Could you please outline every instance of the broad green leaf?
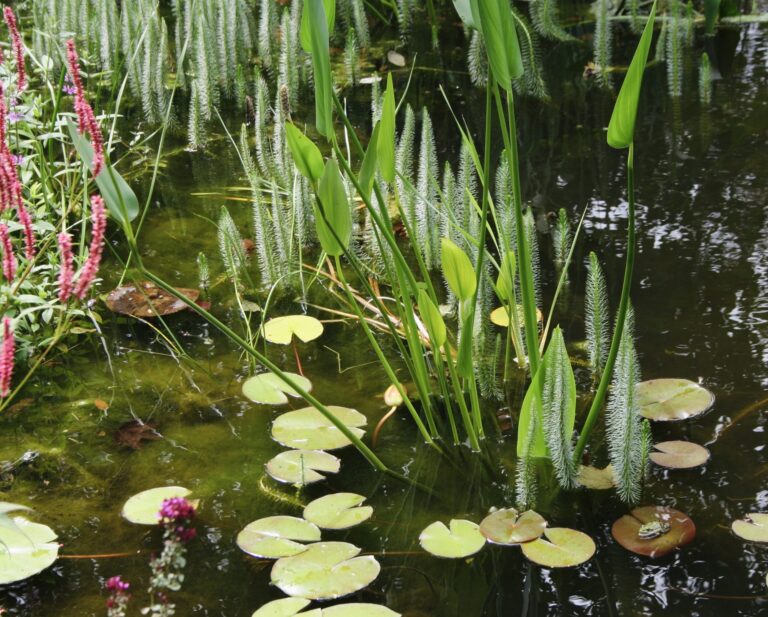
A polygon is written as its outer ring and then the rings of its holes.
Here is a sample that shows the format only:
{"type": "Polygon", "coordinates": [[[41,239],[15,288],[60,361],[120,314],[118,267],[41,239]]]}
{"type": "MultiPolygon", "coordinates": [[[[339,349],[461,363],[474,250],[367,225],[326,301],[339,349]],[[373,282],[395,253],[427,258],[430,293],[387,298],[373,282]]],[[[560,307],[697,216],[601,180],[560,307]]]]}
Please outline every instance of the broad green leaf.
{"type": "MultiPolygon", "coordinates": [[[[186,498],[191,492],[187,488],[176,486],[166,486],[145,490],[129,498],[125,503],[122,510],[122,516],[131,523],[145,525],[156,525],[160,524],[159,512],[165,500],[178,497],[186,498]]],[[[197,500],[192,500],[193,505],[197,506],[197,500]]]]}
{"type": "Polygon", "coordinates": [[[310,545],[303,553],[278,560],[272,568],[271,577],[272,583],[288,595],[316,600],[329,600],[345,596],[365,588],[377,577],[381,567],[373,556],[358,557],[361,549],[351,544],[340,542],[321,542],[310,545]]]}
{"type": "Polygon", "coordinates": [[[532,541],[540,537],[545,531],[547,524],[546,520],[532,509],[521,514],[514,508],[498,510],[488,515],[480,524],[480,531],[487,540],[495,544],[506,545],[516,545],[532,541]]]}
{"type": "Polygon", "coordinates": [[[250,555],[258,558],[275,559],[298,554],[306,550],[306,545],[302,542],[317,542],[321,540],[321,533],[319,528],[314,524],[302,518],[287,516],[273,516],[254,521],[241,530],[236,539],[236,543],[241,550],[250,555]]]}
{"type": "Polygon", "coordinates": [[[752,542],[764,543],[768,542],[768,514],[764,513],[750,513],[743,519],[732,522],[732,530],[736,535],[745,540],[752,542]]]}
{"type": "Polygon", "coordinates": [[[379,165],[379,169],[384,180],[390,183],[395,182],[395,142],[396,120],[396,105],[392,77],[391,73],[389,73],[382,108],[380,124],[381,131],[380,132],[377,147],[379,165]]]}
{"type": "Polygon", "coordinates": [[[352,213],[342,178],[337,163],[331,159],[327,161],[318,191],[319,203],[315,203],[315,218],[317,234],[320,240],[323,250],[330,256],[340,256],[348,246],[351,238],[352,228],[352,213]]]}
{"type": "Polygon", "coordinates": [[[618,149],[627,148],[632,144],[633,140],[640,93],[645,68],[652,40],[656,10],[656,0],[654,0],[647,22],[616,101],[612,115],[608,126],[607,141],[610,146],[618,149]]]}
{"type": "Polygon", "coordinates": [[[376,122],[366,151],[363,159],[358,177],[359,183],[363,191],[362,197],[365,201],[370,199],[375,177],[377,162],[377,145],[380,138],[380,122],[376,122]]]}
{"type": "MultiPolygon", "coordinates": [[[[300,34],[300,40],[303,50],[308,53],[312,53],[311,30],[312,26],[310,22],[308,13],[305,10],[302,15],[300,34]]],[[[336,0],[323,0],[323,4],[325,13],[328,33],[333,33],[335,25],[336,0]]]]}
{"type": "MultiPolygon", "coordinates": [[[[113,167],[105,162],[104,168],[95,179],[97,185],[108,209],[112,217],[126,229],[139,213],[139,205],[137,197],[125,180],[113,167]]],[[[68,117],[67,126],[74,146],[86,167],[91,168],[94,154],[93,149],[89,141],[79,133],[77,126],[68,117]]]]}
{"type": "Polygon", "coordinates": [[[313,186],[319,182],[322,176],[324,167],[323,158],[319,148],[291,122],[287,122],[285,126],[287,142],[291,151],[294,162],[299,171],[303,175],[311,182],[313,186]]]}
{"type": "Polygon", "coordinates": [[[325,476],[320,473],[338,473],[340,469],[340,460],[333,455],[323,451],[315,450],[291,450],[281,453],[272,458],[266,465],[266,471],[271,477],[279,482],[292,484],[299,487],[325,480],[325,476]]]}
{"type": "Polygon", "coordinates": [[[466,301],[471,299],[476,289],[477,283],[474,268],[470,259],[465,252],[448,238],[442,238],[441,245],[441,256],[443,273],[450,288],[460,301],[466,301]]]}
{"type": "Polygon", "coordinates": [[[483,36],[487,51],[489,63],[495,79],[501,88],[510,91],[512,87],[512,81],[522,75],[524,68],[515,23],[510,4],[510,0],[471,0],[473,17],[483,36]]]}
{"type": "Polygon", "coordinates": [[[304,518],[321,528],[335,530],[346,529],[357,525],[369,519],[373,513],[373,508],[369,506],[360,506],[366,500],[364,496],[353,493],[335,493],[318,498],[308,504],[303,511],[304,518]]]}
{"type": "Polygon", "coordinates": [[[642,382],[637,385],[637,395],[641,415],[649,420],[658,421],[676,421],[683,420],[703,414],[713,406],[715,398],[710,391],[696,383],[687,379],[661,378],[642,382]]]}
{"type": "Polygon", "coordinates": [[[270,319],[264,325],[263,330],[263,334],[267,341],[277,344],[288,345],[290,344],[294,336],[304,342],[309,342],[318,338],[322,335],[324,328],[322,322],[313,317],[305,315],[289,315],[270,319]]]}
{"type": "Polygon", "coordinates": [[[577,566],[589,560],[594,555],[596,548],[594,541],[588,535],[576,530],[565,528],[549,528],[544,533],[544,537],[521,545],[523,554],[531,561],[542,566],[553,568],[577,566]]]}
{"type": "Polygon", "coordinates": [[[515,288],[514,285],[515,273],[517,268],[515,252],[511,251],[507,251],[503,256],[497,281],[497,294],[500,300],[505,303],[512,301],[515,296],[514,292],[515,288]]]}
{"type": "Polygon", "coordinates": [[[447,339],[446,326],[439,309],[434,303],[423,289],[419,289],[418,298],[418,302],[419,312],[428,332],[435,353],[439,353],[440,348],[444,345],[447,339]]]}
{"type": "Polygon", "coordinates": [[[12,525],[0,527],[0,586],[26,579],[38,573],[52,565],[57,560],[59,546],[56,540],[56,533],[48,526],[32,522],[20,516],[12,518],[12,525]]]}
{"type": "Polygon", "coordinates": [[[643,506],[635,509],[629,514],[623,516],[614,522],[611,532],[615,540],[626,549],[637,554],[654,558],[666,555],[676,548],[686,545],[693,540],[696,534],[696,527],[692,520],[685,514],[677,510],[663,506],[643,506]]]}
{"type": "MultiPolygon", "coordinates": [[[[326,137],[330,136],[333,130],[333,90],[329,43],[329,27],[331,11],[326,11],[324,6],[329,0],[305,0],[302,18],[302,41],[309,39],[306,48],[311,54],[313,63],[315,92],[316,124],[319,133],[326,137]]],[[[330,0],[333,8],[335,14],[335,0],[330,0]]]]}
{"type": "MultiPolygon", "coordinates": [[[[243,384],[242,389],[243,395],[255,403],[263,405],[281,405],[289,403],[287,395],[294,397],[299,397],[298,393],[286,384],[274,373],[269,372],[256,375],[250,378],[243,384]]],[[[288,372],[285,374],[290,377],[294,382],[306,391],[311,391],[312,385],[308,379],[303,376],[288,372]]]]}
{"type": "MultiPolygon", "coordinates": [[[[272,426],[272,437],[278,442],[290,448],[314,450],[332,450],[347,446],[351,443],[345,435],[321,413],[312,407],[302,409],[285,413],[276,418],[272,426]]],[[[365,432],[360,428],[367,424],[367,419],[364,415],[353,409],[336,406],[328,406],[329,411],[354,434],[358,437],[362,437],[365,432]]]]}
{"type": "Polygon", "coordinates": [[[481,550],[486,545],[486,538],[480,533],[479,526],[473,522],[466,520],[454,519],[449,522],[449,527],[439,521],[434,522],[422,531],[419,537],[419,542],[423,549],[435,556],[446,558],[464,558],[474,554],[481,550]]]}
{"type": "Polygon", "coordinates": [[[462,21],[468,28],[476,28],[470,0],[453,0],[453,5],[462,21]]]}
{"type": "Polygon", "coordinates": [[[474,321],[472,312],[467,311],[462,315],[461,328],[461,334],[459,340],[459,345],[456,363],[457,372],[460,376],[468,379],[473,377],[475,369],[473,356],[474,348],[473,340],[474,338],[474,321]]]}

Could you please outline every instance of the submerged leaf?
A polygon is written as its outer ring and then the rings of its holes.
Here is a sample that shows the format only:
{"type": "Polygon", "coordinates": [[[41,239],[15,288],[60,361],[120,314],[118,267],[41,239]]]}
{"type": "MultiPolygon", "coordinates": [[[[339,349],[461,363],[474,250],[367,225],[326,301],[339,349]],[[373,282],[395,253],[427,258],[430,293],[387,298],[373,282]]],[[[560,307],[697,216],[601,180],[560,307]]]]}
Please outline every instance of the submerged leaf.
{"type": "MultiPolygon", "coordinates": [[[[294,397],[299,397],[298,393],[275,374],[270,372],[257,375],[250,378],[243,384],[242,389],[243,395],[255,403],[266,405],[280,405],[288,403],[287,395],[294,397]]],[[[285,374],[289,377],[300,387],[308,392],[312,390],[312,383],[306,378],[297,374],[286,372],[285,374]]]]}
{"type": "Polygon", "coordinates": [[[591,466],[580,466],[577,479],[579,484],[589,489],[598,490],[607,490],[616,486],[613,468],[610,464],[602,469],[591,466]]]}
{"type": "MultiPolygon", "coordinates": [[[[59,545],[55,542],[57,535],[49,526],[29,521],[23,517],[18,516],[10,519],[11,525],[0,527],[0,586],[29,578],[52,565],[57,560],[59,545]]],[[[15,511],[24,507],[15,507],[15,511]]]]}
{"type": "Polygon", "coordinates": [[[289,315],[270,319],[265,324],[263,328],[263,334],[267,341],[277,344],[287,345],[291,344],[293,336],[306,343],[316,339],[322,335],[324,328],[322,322],[313,317],[305,315],[289,315]]]}
{"type": "Polygon", "coordinates": [[[732,523],[732,529],[735,534],[744,540],[763,543],[768,542],[768,514],[764,513],[750,513],[742,520],[737,520],[732,523]]]}
{"type": "Polygon", "coordinates": [[[628,550],[637,554],[653,558],[663,556],[675,549],[691,542],[696,535],[696,528],[692,520],[685,514],[674,509],[662,506],[647,506],[636,508],[629,514],[623,516],[612,525],[612,535],[619,544],[628,550]]]}
{"type": "MultiPolygon", "coordinates": [[[[106,304],[109,309],[114,312],[131,316],[144,318],[169,315],[189,308],[184,302],[148,281],[142,281],[134,284],[130,284],[117,288],[110,292],[106,299],[106,304]]],[[[177,288],[176,291],[194,302],[199,298],[199,291],[194,289],[177,288]]]]}
{"type": "Polygon", "coordinates": [[[645,381],[637,385],[637,393],[641,416],[654,421],[679,421],[700,415],[712,408],[715,398],[709,390],[692,381],[685,379],[664,378],[645,381]]]}
{"type": "Polygon", "coordinates": [[[423,549],[435,556],[446,558],[464,558],[474,554],[481,550],[486,543],[486,539],[481,533],[478,525],[468,520],[453,519],[449,522],[450,528],[440,521],[436,521],[423,530],[418,539],[423,549]]]}
{"type": "Polygon", "coordinates": [[[360,506],[366,500],[364,496],[352,493],[337,493],[318,498],[308,504],[304,510],[303,515],[305,519],[324,529],[346,529],[357,525],[369,519],[373,513],[373,508],[369,506],[360,506]]]}
{"type": "MultiPolygon", "coordinates": [[[[131,523],[145,525],[156,525],[160,524],[159,512],[165,500],[173,498],[185,498],[192,492],[184,487],[176,486],[166,486],[145,490],[129,498],[125,503],[122,510],[122,516],[131,523]]],[[[197,499],[191,502],[197,507],[197,499]]]]}
{"type": "Polygon", "coordinates": [[[279,559],[272,568],[271,577],[272,583],[288,595],[317,600],[330,600],[348,595],[366,587],[377,577],[380,571],[380,565],[373,556],[358,556],[361,549],[351,544],[340,542],[320,542],[309,546],[305,551],[297,555],[279,559]]]}
{"type": "Polygon", "coordinates": [[[288,516],[273,516],[254,521],[246,526],[238,535],[236,541],[239,548],[249,555],[259,558],[275,559],[295,555],[306,550],[306,546],[301,542],[316,542],[321,540],[321,530],[313,523],[300,518],[288,516]]]}
{"type": "MultiPolygon", "coordinates": [[[[350,440],[328,419],[319,411],[311,407],[285,413],[280,416],[272,423],[272,438],[283,445],[290,448],[313,450],[331,450],[341,448],[351,444],[350,440]]],[[[357,437],[362,437],[366,432],[358,428],[367,425],[367,419],[364,415],[353,409],[336,406],[328,406],[329,411],[357,437]]]]}
{"type": "Polygon", "coordinates": [[[551,568],[568,567],[578,566],[592,558],[596,549],[595,543],[588,535],[576,530],[565,528],[549,528],[544,533],[544,537],[522,545],[523,554],[531,561],[540,565],[551,568]]]}
{"type": "Polygon", "coordinates": [[[685,441],[670,441],[655,444],[654,447],[658,452],[650,452],[649,458],[655,463],[660,466],[675,469],[685,469],[697,467],[705,464],[710,459],[710,453],[708,449],[698,444],[685,441]]]}
{"type": "Polygon", "coordinates": [[[303,486],[324,480],[325,476],[320,473],[337,473],[340,469],[340,459],[326,452],[315,450],[291,450],[277,455],[266,464],[266,471],[271,477],[279,482],[287,483],[299,486],[303,486]]]}
{"type": "Polygon", "coordinates": [[[540,515],[532,510],[519,514],[517,510],[513,508],[498,510],[488,515],[480,524],[480,531],[491,543],[505,545],[516,545],[532,541],[540,537],[545,531],[547,524],[546,520],[540,515]]]}

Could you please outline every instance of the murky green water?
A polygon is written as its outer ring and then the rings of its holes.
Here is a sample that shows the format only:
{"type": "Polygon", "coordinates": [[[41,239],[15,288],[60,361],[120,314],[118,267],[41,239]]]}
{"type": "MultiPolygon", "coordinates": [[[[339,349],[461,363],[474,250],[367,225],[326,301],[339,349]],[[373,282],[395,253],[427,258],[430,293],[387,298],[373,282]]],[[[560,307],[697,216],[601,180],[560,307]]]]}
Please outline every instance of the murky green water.
{"type": "MultiPolygon", "coordinates": [[[[490,506],[509,503],[505,479],[490,478],[479,462],[467,458],[460,473],[420,445],[410,422],[402,417],[386,425],[378,450],[384,461],[436,489],[433,497],[376,476],[354,451],[344,451],[341,474],[297,496],[263,480],[263,464],[281,449],[268,438],[268,426],[275,413],[244,402],[238,391],[248,369],[246,360],[209,326],[189,314],[168,319],[194,363],[181,363],[146,325],[105,315],[104,342],[86,341],[28,388],[29,405],[0,419],[0,460],[14,460],[29,450],[41,455],[2,480],[0,499],[29,504],[60,534],[63,559],[43,574],[1,591],[0,603],[12,616],[104,615],[102,584],[107,577],[121,573],[140,591],[148,579],[147,561],[160,542],[158,533],[122,522],[118,509],[128,496],[152,486],[181,483],[203,499],[199,540],[192,544],[187,583],[178,598],[180,615],[241,617],[280,594],[269,585],[269,567],[243,555],[233,542],[237,531],[250,521],[274,513],[296,514],[295,498],[306,501],[329,491],[351,490],[369,495],[376,512],[371,524],[325,537],[351,541],[380,556],[382,574],[359,598],[384,603],[410,617],[470,615],[758,615],[768,610],[768,550],[739,541],[729,530],[730,522],[748,512],[768,510],[768,462],[764,431],[768,414],[768,150],[768,27],[745,26],[697,43],[714,51],[721,74],[709,109],[697,102],[694,64],[685,74],[685,96],[678,101],[667,97],[663,65],[649,70],[643,97],[637,152],[640,251],[633,295],[643,376],[699,379],[718,395],[714,410],[696,421],[653,429],[656,442],[681,437],[709,445],[713,460],[695,471],[669,472],[654,468],[642,502],[669,505],[690,514],[699,529],[693,545],[653,562],[627,553],[610,539],[610,524],[626,510],[612,494],[567,493],[540,508],[551,522],[584,530],[598,540],[598,557],[582,567],[565,571],[542,570],[527,563],[515,549],[486,548],[472,562],[435,560],[418,549],[418,532],[431,521],[459,516],[479,520],[490,506]],[[135,417],[155,423],[163,438],[134,451],[115,443],[115,429],[135,417]],[[108,411],[98,410],[93,399],[109,402],[108,411]]],[[[553,102],[522,102],[520,112],[524,190],[540,217],[563,206],[574,221],[586,206],[586,221],[565,301],[557,315],[570,340],[582,338],[583,264],[590,249],[602,255],[614,299],[618,296],[623,260],[625,203],[622,156],[604,146],[604,129],[613,101],[579,76],[590,55],[588,46],[559,45],[545,54],[553,102]]],[[[168,160],[142,238],[146,258],[161,275],[181,286],[196,286],[195,254],[202,249],[215,261],[216,236],[210,221],[224,202],[246,230],[249,204],[226,199],[246,195],[237,157],[224,139],[205,153],[181,153],[168,160]]],[[[355,326],[335,323],[317,343],[303,347],[302,362],[320,400],[361,409],[373,425],[386,410],[380,396],[387,384],[355,326]]],[[[413,106],[431,103],[443,159],[456,151],[455,131],[442,107],[434,72],[416,71],[411,97],[413,106]]],[[[450,73],[441,77],[453,102],[473,126],[481,94],[468,88],[465,75],[450,73]]],[[[230,323],[238,323],[237,312],[222,287],[214,296],[214,311],[230,323]]],[[[490,448],[503,461],[514,452],[514,434],[507,434],[490,448]]],[[[445,47],[445,65],[462,67],[461,51],[445,47]]],[[[292,354],[273,349],[270,356],[292,368],[292,354]]],[[[359,118],[366,118],[367,92],[362,87],[359,118]]],[[[296,310],[285,297],[278,311],[296,310]]]]}

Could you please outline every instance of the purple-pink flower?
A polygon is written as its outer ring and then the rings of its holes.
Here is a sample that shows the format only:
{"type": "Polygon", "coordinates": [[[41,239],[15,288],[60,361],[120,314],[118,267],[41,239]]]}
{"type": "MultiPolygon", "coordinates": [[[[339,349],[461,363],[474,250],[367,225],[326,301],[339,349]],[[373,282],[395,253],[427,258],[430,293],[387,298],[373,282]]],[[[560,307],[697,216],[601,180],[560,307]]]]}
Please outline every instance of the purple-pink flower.
{"type": "Polygon", "coordinates": [[[60,302],[66,303],[72,294],[73,286],[73,277],[74,273],[73,268],[73,258],[71,238],[69,234],[65,232],[61,232],[58,236],[58,241],[60,256],[60,267],[58,279],[58,284],[59,288],[58,297],[60,302]]]}
{"type": "Polygon", "coordinates": [[[0,397],[5,397],[9,395],[14,366],[15,339],[12,327],[12,320],[7,316],[3,318],[3,338],[2,345],[0,349],[0,397]]]}
{"type": "Polygon", "coordinates": [[[130,584],[122,580],[121,576],[113,576],[106,581],[105,588],[111,593],[106,602],[106,606],[108,610],[108,617],[124,617],[126,613],[128,603],[130,599],[130,595],[128,592],[130,588],[130,584]]]}
{"type": "Polygon", "coordinates": [[[79,71],[79,59],[76,49],[74,40],[70,39],[66,42],[69,71],[70,76],[75,89],[75,109],[78,119],[79,132],[83,135],[89,132],[94,153],[92,172],[95,178],[102,171],[104,164],[104,144],[102,134],[92,108],[86,99],[82,82],[79,71]]]}
{"type": "Polygon", "coordinates": [[[92,234],[88,257],[82,268],[73,292],[75,296],[82,300],[86,295],[96,277],[98,272],[103,251],[105,233],[107,222],[106,210],[104,202],[100,195],[93,195],[91,198],[91,212],[92,234]]]}
{"type": "Polygon", "coordinates": [[[17,66],[17,71],[18,79],[17,83],[19,91],[24,90],[27,83],[24,56],[24,50],[22,38],[19,31],[15,15],[13,11],[10,7],[5,7],[4,12],[4,17],[10,32],[12,40],[12,45],[17,66]]]}
{"type": "Polygon", "coordinates": [[[0,223],[0,245],[3,251],[2,266],[3,274],[6,280],[10,283],[15,279],[17,264],[12,245],[8,228],[5,223],[0,223]]]}

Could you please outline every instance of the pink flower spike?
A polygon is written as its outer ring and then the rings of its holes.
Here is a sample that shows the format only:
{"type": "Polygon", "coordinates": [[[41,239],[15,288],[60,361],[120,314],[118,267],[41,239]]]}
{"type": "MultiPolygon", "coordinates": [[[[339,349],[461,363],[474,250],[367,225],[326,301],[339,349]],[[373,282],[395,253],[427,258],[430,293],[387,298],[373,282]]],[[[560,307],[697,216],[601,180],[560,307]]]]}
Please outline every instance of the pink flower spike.
{"type": "Polygon", "coordinates": [[[3,317],[3,337],[2,346],[0,349],[0,397],[5,397],[9,395],[14,366],[15,342],[11,319],[8,317],[3,317]]]}
{"type": "Polygon", "coordinates": [[[24,230],[25,252],[25,256],[27,260],[32,260],[36,253],[34,229],[33,231],[31,218],[21,199],[21,190],[19,184],[18,189],[18,193],[14,196],[16,200],[18,218],[24,230]]]}
{"type": "Polygon", "coordinates": [[[92,237],[88,257],[81,271],[73,292],[75,296],[82,300],[86,295],[96,277],[98,272],[103,251],[105,234],[107,221],[105,203],[100,195],[93,195],[91,201],[92,237]]]}
{"type": "Polygon", "coordinates": [[[72,249],[71,237],[68,233],[63,232],[58,235],[58,242],[61,262],[58,280],[59,289],[58,298],[61,303],[66,303],[70,297],[73,289],[73,263],[74,259],[72,249]]]}
{"type": "Polygon", "coordinates": [[[0,226],[0,245],[2,246],[3,256],[2,263],[3,275],[8,282],[12,282],[14,280],[16,272],[17,264],[12,245],[8,228],[6,224],[2,223],[0,226]]]}
{"type": "Polygon", "coordinates": [[[25,89],[27,84],[24,55],[24,48],[22,38],[19,31],[15,15],[13,11],[10,7],[5,7],[4,12],[4,17],[9,29],[12,39],[12,45],[17,65],[18,83],[18,90],[21,91],[25,89]]]}
{"type": "Polygon", "coordinates": [[[76,50],[74,40],[70,39],[66,42],[69,72],[73,85],[75,98],[74,105],[78,120],[79,132],[83,135],[89,132],[94,153],[92,165],[92,172],[95,178],[102,171],[104,164],[104,141],[99,125],[92,108],[86,99],[82,82],[79,71],[79,57],[76,50]]]}

